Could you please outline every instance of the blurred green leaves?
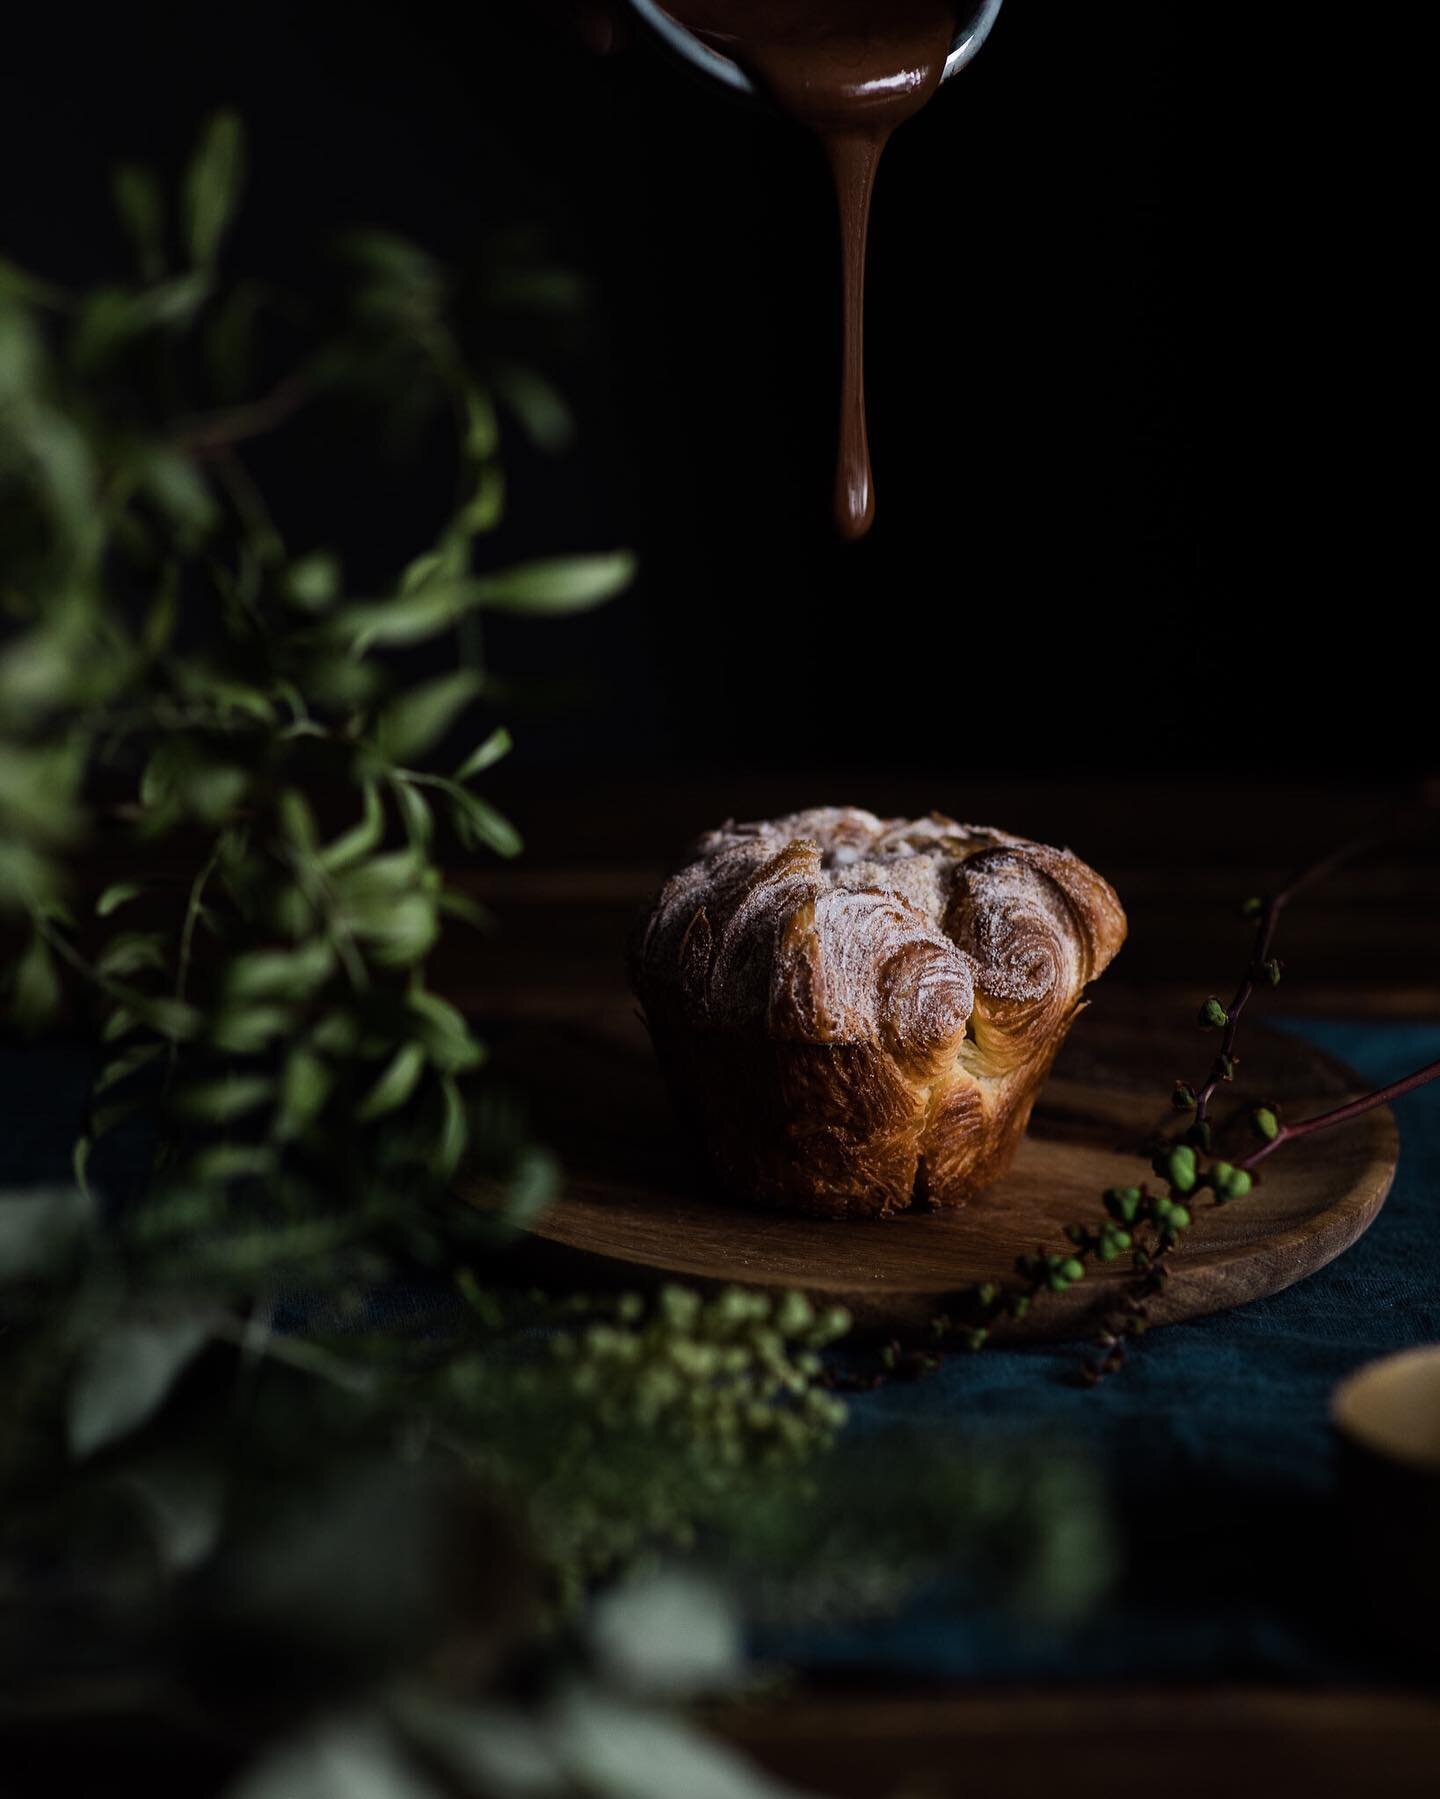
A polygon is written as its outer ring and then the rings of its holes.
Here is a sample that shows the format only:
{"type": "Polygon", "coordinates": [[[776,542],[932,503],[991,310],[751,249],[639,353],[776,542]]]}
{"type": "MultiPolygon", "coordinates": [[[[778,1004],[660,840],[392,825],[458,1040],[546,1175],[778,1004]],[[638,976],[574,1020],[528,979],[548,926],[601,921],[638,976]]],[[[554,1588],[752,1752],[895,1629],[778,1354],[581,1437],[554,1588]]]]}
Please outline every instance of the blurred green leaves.
{"type": "Polygon", "coordinates": [[[634,576],[634,557],[627,551],[606,554],[557,558],[526,564],[476,581],[476,604],[503,611],[544,616],[557,616],[591,609],[623,591],[634,576]]]}
{"type": "Polygon", "coordinates": [[[243,183],[245,160],[244,132],[236,113],[226,110],[209,119],[184,179],[183,210],[186,244],[191,260],[202,268],[213,264],[237,207],[243,183]]]}
{"type": "MultiPolygon", "coordinates": [[[[742,1295],[549,1305],[490,1282],[487,1259],[555,1194],[560,1171],[495,1078],[471,1021],[433,986],[428,961],[450,919],[484,924],[462,865],[520,851],[519,834],[481,789],[510,747],[482,637],[493,613],[555,619],[601,605],[632,578],[627,551],[499,564],[507,431],[558,448],[572,421],[551,379],[501,343],[497,317],[562,318],[579,300],[575,280],[519,243],[467,279],[392,232],[351,234],[336,311],[228,273],[247,154],[238,118],[211,118],[175,194],[138,165],[115,171],[112,198],[134,261],[129,276],[78,295],[0,263],[0,921],[9,955],[0,986],[9,1024],[93,1029],[96,1078],[74,1153],[75,1191],[0,1196],[0,1568],[8,1597],[55,1569],[68,1597],[53,1665],[67,1667],[82,1616],[86,1666],[182,1668],[205,1640],[284,1696],[259,1733],[322,1690],[330,1716],[256,1774],[252,1792],[423,1791],[410,1749],[419,1712],[348,1726],[334,1695],[412,1650],[415,1514],[369,1503],[419,1468],[447,1494],[534,1496],[531,1541],[559,1603],[578,1600],[587,1581],[657,1542],[682,1543],[723,1496],[829,1442],[842,1408],[817,1385],[819,1348],[844,1321],[742,1295]],[[450,429],[454,502],[430,537],[357,591],[351,545],[271,512],[250,446],[308,411],[390,453],[415,428],[450,429]],[[363,1296],[420,1270],[451,1286],[454,1334],[415,1345],[399,1330],[360,1332],[363,1296]],[[148,1170],[120,1205],[106,1155],[133,1150],[148,1170]],[[465,1163],[486,1204],[458,1204],[449,1185],[465,1163]]],[[[705,1760],[637,1719],[574,1704],[565,1770],[609,1791],[645,1762],[667,1795],[705,1760]]],[[[11,1634],[26,1646],[56,1613],[49,1586],[11,1634]]],[[[479,1616],[492,1631],[496,1573],[487,1567],[479,1616]]],[[[492,1544],[493,1509],[462,1538],[492,1544]]],[[[506,1537],[505,1579],[522,1556],[506,1537]]]]}
{"type": "MultiPolygon", "coordinates": [[[[72,297],[14,268],[0,268],[0,598],[20,627],[0,653],[0,910],[20,919],[21,945],[0,986],[11,1020],[33,1031],[58,1014],[72,972],[89,974],[107,1047],[76,1167],[87,1168],[93,1144],[137,1112],[156,1130],[162,1190],[245,1192],[259,1180],[284,1208],[333,1202],[321,1179],[361,1206],[398,1184],[448,1181],[465,1153],[486,1151],[469,1084],[485,1055],[467,1020],[427,987],[423,969],[447,918],[482,915],[443,875],[441,855],[516,855],[520,836],[476,785],[510,748],[484,669],[478,628],[489,610],[557,616],[598,605],[631,578],[629,554],[560,557],[495,571],[479,550],[504,513],[501,404],[554,443],[568,420],[546,377],[488,349],[461,302],[532,312],[575,298],[560,272],[495,263],[478,289],[394,232],[353,232],[343,239],[345,306],[275,386],[247,392],[236,383],[266,360],[260,338],[280,309],[292,357],[303,307],[220,267],[245,180],[245,131],[228,111],[206,122],[173,202],[152,170],[123,164],[111,181],[116,213],[135,257],[135,278],[72,297]],[[452,422],[458,500],[432,542],[406,559],[388,593],[347,596],[341,545],[289,554],[245,462],[250,438],[284,428],[296,410],[360,399],[380,445],[391,423],[424,410],[452,422]],[[184,880],[111,880],[79,932],[63,909],[97,825],[92,793],[103,775],[112,845],[136,859],[188,858],[184,880]],[[412,679],[397,658],[422,645],[430,667],[412,679]]],[[[519,1174],[526,1207],[548,1183],[519,1174]]]]}
{"type": "Polygon", "coordinates": [[[206,1343],[209,1323],[202,1317],[180,1317],[166,1320],[121,1322],[100,1337],[88,1348],[72,1381],[67,1422],[71,1454],[82,1459],[138,1428],[157,1410],[178,1378],[206,1343]]]}

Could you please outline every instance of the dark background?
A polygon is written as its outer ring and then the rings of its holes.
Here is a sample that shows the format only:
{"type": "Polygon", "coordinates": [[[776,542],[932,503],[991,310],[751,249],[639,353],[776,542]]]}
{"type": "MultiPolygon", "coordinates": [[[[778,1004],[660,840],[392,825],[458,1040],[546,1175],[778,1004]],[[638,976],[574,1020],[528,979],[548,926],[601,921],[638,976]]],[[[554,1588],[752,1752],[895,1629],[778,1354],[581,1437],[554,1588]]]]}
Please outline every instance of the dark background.
{"type": "MultiPolygon", "coordinates": [[[[1255,8],[1233,20],[1195,2],[1010,0],[981,56],[886,153],[872,229],[868,367],[879,520],[867,543],[839,545],[828,524],[838,331],[834,228],[819,152],[784,121],[729,102],[641,43],[599,59],[547,7],[496,1],[462,10],[424,0],[338,6],[258,4],[34,8],[6,41],[0,136],[4,255],[62,277],[89,278],[122,262],[102,171],[120,155],[177,168],[208,108],[238,102],[252,129],[253,181],[233,261],[302,279],[332,225],[382,222],[463,264],[492,225],[540,219],[594,289],[588,334],[555,364],[581,418],[579,447],[551,461],[512,445],[515,508],[496,553],[634,544],[644,571],[631,595],[582,621],[496,627],[495,662],[566,701],[550,714],[520,694],[520,769],[814,774],[829,798],[857,771],[956,780],[995,772],[1269,773],[1331,781],[1417,775],[1432,765],[1430,402],[1420,369],[1420,123],[1404,20],[1361,26],[1340,7],[1255,8]]],[[[343,543],[353,578],[374,585],[425,537],[435,509],[426,467],[397,471],[380,504],[355,490],[341,447],[316,441],[275,471],[285,505],[343,543]]]]}

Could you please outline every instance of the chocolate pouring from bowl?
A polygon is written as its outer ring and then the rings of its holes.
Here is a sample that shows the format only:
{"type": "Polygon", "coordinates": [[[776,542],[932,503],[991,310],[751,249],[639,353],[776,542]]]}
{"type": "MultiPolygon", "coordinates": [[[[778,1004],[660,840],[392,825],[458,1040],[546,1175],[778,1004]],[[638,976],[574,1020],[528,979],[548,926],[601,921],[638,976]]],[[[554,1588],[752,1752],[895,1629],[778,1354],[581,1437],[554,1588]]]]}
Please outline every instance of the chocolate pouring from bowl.
{"type": "Polygon", "coordinates": [[[957,34],[957,8],[947,0],[670,0],[664,8],[648,0],[630,0],[634,9],[674,50],[733,91],[764,95],[818,138],[830,165],[838,208],[842,278],[842,368],[834,497],[835,524],[842,538],[855,539],[867,534],[875,515],[874,483],[869,449],[864,381],[864,314],[866,242],[876,169],[891,132],[925,105],[941,82],[964,67],[983,43],[999,11],[1000,0],[983,0],[957,34]]]}

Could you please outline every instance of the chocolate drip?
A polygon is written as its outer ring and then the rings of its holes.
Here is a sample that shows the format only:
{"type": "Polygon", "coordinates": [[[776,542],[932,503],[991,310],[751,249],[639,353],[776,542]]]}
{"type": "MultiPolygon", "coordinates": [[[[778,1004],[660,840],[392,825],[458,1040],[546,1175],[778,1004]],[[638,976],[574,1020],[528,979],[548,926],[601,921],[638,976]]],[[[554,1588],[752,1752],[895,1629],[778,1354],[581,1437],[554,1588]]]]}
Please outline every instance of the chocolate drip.
{"type": "Polygon", "coordinates": [[[891,131],[923,106],[938,86],[955,26],[954,0],[763,0],[667,0],[668,11],[707,41],[742,63],[782,109],[819,137],[833,172],[839,211],[843,305],[842,368],[834,515],[841,535],[851,540],[865,535],[873,521],[875,507],[864,394],[864,302],[866,237],[876,168],[891,131]]]}

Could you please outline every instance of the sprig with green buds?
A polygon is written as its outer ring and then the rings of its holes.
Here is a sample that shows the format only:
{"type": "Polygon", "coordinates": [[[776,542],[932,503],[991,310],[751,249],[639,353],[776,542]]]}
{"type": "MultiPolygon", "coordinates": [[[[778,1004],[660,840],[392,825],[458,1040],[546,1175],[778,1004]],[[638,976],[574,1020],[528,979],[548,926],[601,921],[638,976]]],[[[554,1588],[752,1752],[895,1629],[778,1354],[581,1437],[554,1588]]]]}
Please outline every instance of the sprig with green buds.
{"type": "Polygon", "coordinates": [[[1146,1332],[1152,1321],[1151,1301],[1162,1292],[1169,1277],[1168,1259],[1193,1224],[1199,1205],[1224,1206],[1244,1199],[1253,1190],[1261,1163],[1285,1144],[1345,1122],[1440,1077],[1440,1062],[1432,1063],[1392,1083],[1308,1119],[1290,1124],[1271,1101],[1250,1108],[1249,1122],[1259,1146],[1231,1161],[1213,1156],[1211,1104],[1218,1087],[1234,1081],[1239,1062],[1235,1046],[1241,1019],[1257,986],[1278,986],[1283,966],[1272,950],[1279,917],[1292,899],[1374,841],[1368,838],[1345,846],[1301,870],[1272,895],[1249,897],[1238,910],[1257,927],[1247,968],[1228,1004],[1211,994],[1198,1009],[1198,1026],[1223,1033],[1204,1079],[1175,1081],[1171,1106],[1192,1116],[1179,1137],[1161,1138],[1146,1147],[1160,1190],[1146,1183],[1108,1188],[1103,1196],[1104,1218],[1072,1224],[1063,1232],[1071,1249],[1057,1253],[1042,1246],[1016,1260],[1019,1285],[1009,1290],[992,1281],[959,1296],[931,1321],[931,1347],[908,1354],[897,1342],[887,1348],[886,1372],[924,1373],[938,1362],[939,1346],[958,1342],[975,1351],[989,1343],[995,1326],[1020,1317],[1084,1279],[1089,1263],[1111,1264],[1129,1253],[1133,1279],[1093,1336],[1102,1356],[1085,1364],[1082,1377],[1091,1385],[1120,1368],[1127,1357],[1126,1343],[1146,1332]]]}
{"type": "Polygon", "coordinates": [[[1133,1252],[1135,1280],[1098,1329],[1094,1340],[1103,1354],[1084,1366],[1083,1376],[1091,1385],[1124,1365],[1127,1339],[1143,1334],[1151,1320],[1150,1301],[1163,1290],[1169,1272],[1165,1261],[1193,1220],[1194,1205],[1208,1194],[1211,1205],[1223,1206],[1244,1198],[1254,1187],[1258,1165],[1283,1144],[1351,1119],[1440,1075],[1440,1061],[1387,1086],[1296,1125],[1283,1124],[1273,1102],[1253,1107],[1248,1120],[1261,1145],[1235,1162],[1211,1158],[1212,1128],[1208,1107],[1219,1085],[1233,1081],[1238,1061],[1234,1048],[1240,1020],[1257,985],[1279,985],[1283,966],[1271,947],[1280,915],[1294,897],[1371,843],[1369,839],[1346,846],[1304,868],[1273,895],[1249,897],[1240,908],[1242,918],[1256,921],[1256,934],[1249,965],[1228,1006],[1212,995],[1199,1007],[1199,1026],[1223,1031],[1220,1047],[1202,1084],[1176,1081],[1171,1104],[1194,1115],[1180,1140],[1159,1143],[1151,1164],[1168,1189],[1152,1199],[1144,1189],[1111,1189],[1106,1203],[1124,1191],[1129,1222],[1135,1225],[1133,1252]]]}

